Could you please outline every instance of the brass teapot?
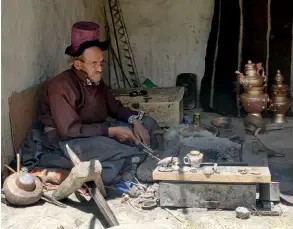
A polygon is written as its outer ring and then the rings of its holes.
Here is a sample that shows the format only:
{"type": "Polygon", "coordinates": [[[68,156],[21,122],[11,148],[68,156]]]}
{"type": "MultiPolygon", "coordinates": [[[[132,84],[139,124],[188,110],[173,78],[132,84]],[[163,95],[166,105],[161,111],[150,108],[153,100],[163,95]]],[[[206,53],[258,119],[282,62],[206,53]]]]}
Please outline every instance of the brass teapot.
{"type": "Polygon", "coordinates": [[[266,85],[266,77],[264,73],[264,70],[261,63],[255,64],[253,63],[249,60],[247,64],[245,65],[244,74],[240,72],[236,71],[236,74],[237,72],[239,78],[239,82],[244,88],[245,92],[246,92],[252,88],[255,87],[260,87],[264,88],[266,85]]]}

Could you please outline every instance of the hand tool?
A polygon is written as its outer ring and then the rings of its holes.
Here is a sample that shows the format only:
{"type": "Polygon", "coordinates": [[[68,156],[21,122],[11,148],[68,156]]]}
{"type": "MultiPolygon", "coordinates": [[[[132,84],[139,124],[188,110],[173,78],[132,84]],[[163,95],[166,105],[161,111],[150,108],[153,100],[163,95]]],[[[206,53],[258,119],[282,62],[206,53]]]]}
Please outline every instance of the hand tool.
{"type": "Polygon", "coordinates": [[[156,156],[155,155],[155,151],[153,150],[152,149],[141,142],[139,141],[138,145],[140,145],[143,149],[143,151],[147,153],[150,157],[158,161],[162,160],[156,156]]]}
{"type": "Polygon", "coordinates": [[[131,183],[126,181],[122,179],[120,179],[119,183],[115,184],[114,187],[117,190],[122,193],[128,194],[128,195],[133,198],[138,196],[137,195],[131,188],[131,183]]]}
{"type": "Polygon", "coordinates": [[[119,191],[123,193],[127,193],[127,195],[130,189],[130,184],[122,179],[120,179],[119,183],[115,184],[114,187],[119,191]]]}

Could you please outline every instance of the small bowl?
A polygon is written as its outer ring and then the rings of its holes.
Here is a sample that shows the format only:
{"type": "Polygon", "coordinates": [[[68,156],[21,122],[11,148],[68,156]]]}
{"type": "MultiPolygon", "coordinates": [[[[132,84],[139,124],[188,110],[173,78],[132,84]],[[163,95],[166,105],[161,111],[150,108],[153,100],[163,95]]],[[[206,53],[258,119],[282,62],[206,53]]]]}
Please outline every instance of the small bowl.
{"type": "Polygon", "coordinates": [[[218,117],[220,118],[213,119],[210,123],[214,126],[218,128],[228,128],[231,124],[232,120],[231,122],[231,118],[227,117],[218,117]]]}

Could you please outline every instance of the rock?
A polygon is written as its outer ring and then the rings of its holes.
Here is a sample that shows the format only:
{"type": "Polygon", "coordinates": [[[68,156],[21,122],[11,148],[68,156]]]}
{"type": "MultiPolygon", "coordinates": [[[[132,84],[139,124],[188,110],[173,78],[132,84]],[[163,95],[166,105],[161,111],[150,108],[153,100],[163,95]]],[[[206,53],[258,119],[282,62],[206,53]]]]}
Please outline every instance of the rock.
{"type": "Polygon", "coordinates": [[[246,219],[250,218],[250,212],[247,208],[243,207],[237,207],[235,211],[236,213],[236,217],[242,219],[246,219]]]}

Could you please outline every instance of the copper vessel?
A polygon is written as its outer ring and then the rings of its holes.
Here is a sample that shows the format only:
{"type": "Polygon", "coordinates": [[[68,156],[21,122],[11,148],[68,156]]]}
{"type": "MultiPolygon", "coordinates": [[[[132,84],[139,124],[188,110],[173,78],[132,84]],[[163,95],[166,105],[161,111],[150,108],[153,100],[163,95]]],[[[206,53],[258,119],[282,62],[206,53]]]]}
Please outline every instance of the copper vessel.
{"type": "Polygon", "coordinates": [[[239,83],[244,87],[244,93],[240,95],[240,101],[247,113],[257,116],[261,118],[261,112],[266,109],[269,101],[269,97],[268,94],[264,93],[264,89],[266,86],[266,77],[264,73],[264,70],[261,64],[255,64],[249,61],[245,66],[244,73],[237,72],[239,79],[239,83]]]}
{"type": "Polygon", "coordinates": [[[279,124],[287,123],[286,116],[285,118],[285,113],[287,112],[291,105],[291,100],[289,97],[289,89],[288,85],[283,84],[284,78],[279,70],[278,70],[276,75],[275,77],[275,81],[276,83],[272,85],[272,94],[270,104],[270,109],[274,112],[274,116],[272,122],[275,123],[281,123],[279,124]]]}
{"type": "Polygon", "coordinates": [[[269,96],[268,95],[264,93],[260,94],[256,94],[244,93],[240,95],[240,100],[246,112],[251,113],[257,116],[261,117],[261,114],[260,114],[263,110],[267,108],[267,104],[269,100],[269,96]]]}
{"type": "Polygon", "coordinates": [[[280,71],[281,70],[278,70],[276,75],[275,78],[276,83],[272,85],[271,92],[272,92],[272,96],[282,96],[280,95],[288,96],[289,90],[289,86],[285,84],[283,84],[284,78],[280,71]]]}

